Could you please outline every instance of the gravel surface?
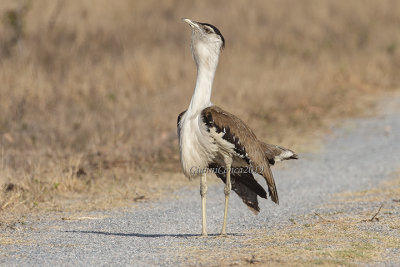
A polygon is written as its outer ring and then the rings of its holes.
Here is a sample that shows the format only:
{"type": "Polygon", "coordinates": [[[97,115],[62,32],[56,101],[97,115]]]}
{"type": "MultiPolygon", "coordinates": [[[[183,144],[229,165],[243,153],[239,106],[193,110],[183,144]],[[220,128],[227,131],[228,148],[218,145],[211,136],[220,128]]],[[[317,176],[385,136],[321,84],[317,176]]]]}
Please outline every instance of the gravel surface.
{"type": "Polygon", "coordinates": [[[275,205],[270,201],[260,200],[261,213],[255,217],[234,193],[231,197],[227,228],[230,238],[216,238],[212,236],[218,234],[222,225],[224,196],[222,183],[210,186],[207,197],[207,209],[209,238],[198,238],[201,228],[200,197],[198,189],[187,188],[179,190],[171,197],[159,202],[137,204],[130,210],[120,211],[90,212],[81,217],[65,214],[55,214],[37,221],[29,221],[2,232],[0,245],[0,265],[38,265],[42,266],[63,265],[133,265],[138,266],[161,265],[170,266],[185,265],[187,247],[214,246],[224,248],[236,248],[242,245],[247,233],[252,229],[268,231],[271,227],[284,227],[291,217],[310,213],[323,203],[328,203],[333,193],[357,191],[370,188],[383,181],[393,178],[393,172],[400,170],[400,97],[383,100],[378,110],[378,115],[371,117],[346,121],[328,137],[320,152],[301,154],[298,161],[286,162],[273,169],[280,199],[280,205],[275,205]]]}

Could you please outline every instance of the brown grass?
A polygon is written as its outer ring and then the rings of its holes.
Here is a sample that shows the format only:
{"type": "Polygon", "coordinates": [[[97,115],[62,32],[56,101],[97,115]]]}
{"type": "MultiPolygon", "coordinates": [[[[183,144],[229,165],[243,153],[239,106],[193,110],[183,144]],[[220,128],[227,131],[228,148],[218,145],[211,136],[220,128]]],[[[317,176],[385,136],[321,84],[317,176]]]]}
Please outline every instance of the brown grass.
{"type": "Polygon", "coordinates": [[[67,206],[103,208],[159,194],[160,189],[172,184],[182,184],[177,150],[176,121],[177,114],[186,108],[191,97],[196,71],[189,52],[190,29],[179,20],[182,16],[216,24],[224,34],[227,44],[220,61],[213,96],[213,102],[241,117],[253,128],[260,139],[289,146],[297,150],[304,150],[304,141],[319,137],[317,130],[324,129],[333,120],[356,114],[371,107],[372,101],[379,93],[399,88],[400,46],[400,3],[395,0],[366,3],[362,1],[234,1],[119,1],[60,0],[3,0],[0,7],[0,183],[3,187],[0,196],[0,210],[19,210],[63,209],[67,206]]]}

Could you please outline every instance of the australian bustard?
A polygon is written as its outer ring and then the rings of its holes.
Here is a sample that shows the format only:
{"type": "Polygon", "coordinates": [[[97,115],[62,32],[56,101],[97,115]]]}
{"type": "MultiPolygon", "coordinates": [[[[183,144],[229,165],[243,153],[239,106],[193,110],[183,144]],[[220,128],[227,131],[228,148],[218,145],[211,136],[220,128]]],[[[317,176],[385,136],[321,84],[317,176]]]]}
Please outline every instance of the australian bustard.
{"type": "Polygon", "coordinates": [[[207,190],[206,179],[206,173],[213,169],[218,177],[222,179],[225,184],[225,200],[224,217],[221,235],[226,235],[226,226],[229,196],[232,188],[240,197],[243,201],[256,215],[259,211],[257,196],[267,199],[266,191],[253,177],[254,172],[264,177],[268,186],[269,195],[274,203],[279,203],[276,187],[270,168],[275,162],[290,159],[298,159],[297,155],[292,151],[279,146],[267,144],[258,140],[253,132],[245,123],[235,116],[214,105],[210,101],[213,81],[220,53],[225,44],[224,38],[218,29],[213,25],[198,22],[188,19],[182,19],[192,27],[191,52],[197,67],[197,79],[194,92],[187,110],[179,114],[177,123],[181,163],[184,174],[190,178],[201,176],[200,191],[202,206],[202,236],[206,236],[206,194],[207,190]]]}

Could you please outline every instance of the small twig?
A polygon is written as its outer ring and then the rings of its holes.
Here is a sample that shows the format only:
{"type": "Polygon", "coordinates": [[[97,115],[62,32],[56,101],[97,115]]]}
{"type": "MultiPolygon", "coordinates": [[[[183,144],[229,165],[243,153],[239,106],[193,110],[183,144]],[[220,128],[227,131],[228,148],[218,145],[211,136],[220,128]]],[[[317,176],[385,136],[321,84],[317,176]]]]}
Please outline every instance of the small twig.
{"type": "Polygon", "coordinates": [[[146,196],[142,195],[136,197],[132,200],[137,201],[142,200],[146,198],[146,196]]]}
{"type": "Polygon", "coordinates": [[[55,5],[50,15],[50,18],[49,18],[47,27],[49,31],[51,31],[53,30],[64,4],[64,2],[60,0],[58,0],[55,5]]]}
{"type": "Polygon", "coordinates": [[[380,212],[383,206],[383,205],[382,203],[378,210],[370,220],[371,222],[375,220],[376,220],[380,221],[379,220],[377,217],[377,216],[380,212]]]}
{"type": "Polygon", "coordinates": [[[371,222],[375,221],[379,221],[379,218],[377,217],[381,210],[383,206],[383,204],[381,204],[381,205],[376,213],[369,219],[362,220],[361,222],[369,222],[367,221],[371,222]]]}
{"type": "Polygon", "coordinates": [[[104,218],[98,217],[91,217],[87,216],[84,216],[80,217],[63,217],[60,219],[65,220],[99,220],[104,218]]]}
{"type": "Polygon", "coordinates": [[[252,259],[246,259],[246,262],[250,264],[260,263],[261,261],[257,259],[255,255],[253,254],[251,258],[252,259]]]}
{"type": "Polygon", "coordinates": [[[324,221],[329,222],[333,222],[330,220],[325,218],[321,215],[319,213],[315,212],[314,215],[318,217],[324,221]]]}

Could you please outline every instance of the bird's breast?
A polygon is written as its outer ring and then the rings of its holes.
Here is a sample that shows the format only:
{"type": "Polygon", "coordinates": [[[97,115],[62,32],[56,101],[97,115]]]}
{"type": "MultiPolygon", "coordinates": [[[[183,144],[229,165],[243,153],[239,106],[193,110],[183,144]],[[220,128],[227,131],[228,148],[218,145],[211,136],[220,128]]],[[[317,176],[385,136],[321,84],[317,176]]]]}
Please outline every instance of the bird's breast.
{"type": "Polygon", "coordinates": [[[183,117],[181,126],[179,143],[180,147],[180,153],[181,163],[184,174],[188,177],[195,177],[201,175],[201,172],[207,168],[209,164],[215,157],[218,150],[218,147],[203,121],[202,122],[200,114],[192,117],[183,117]]]}

